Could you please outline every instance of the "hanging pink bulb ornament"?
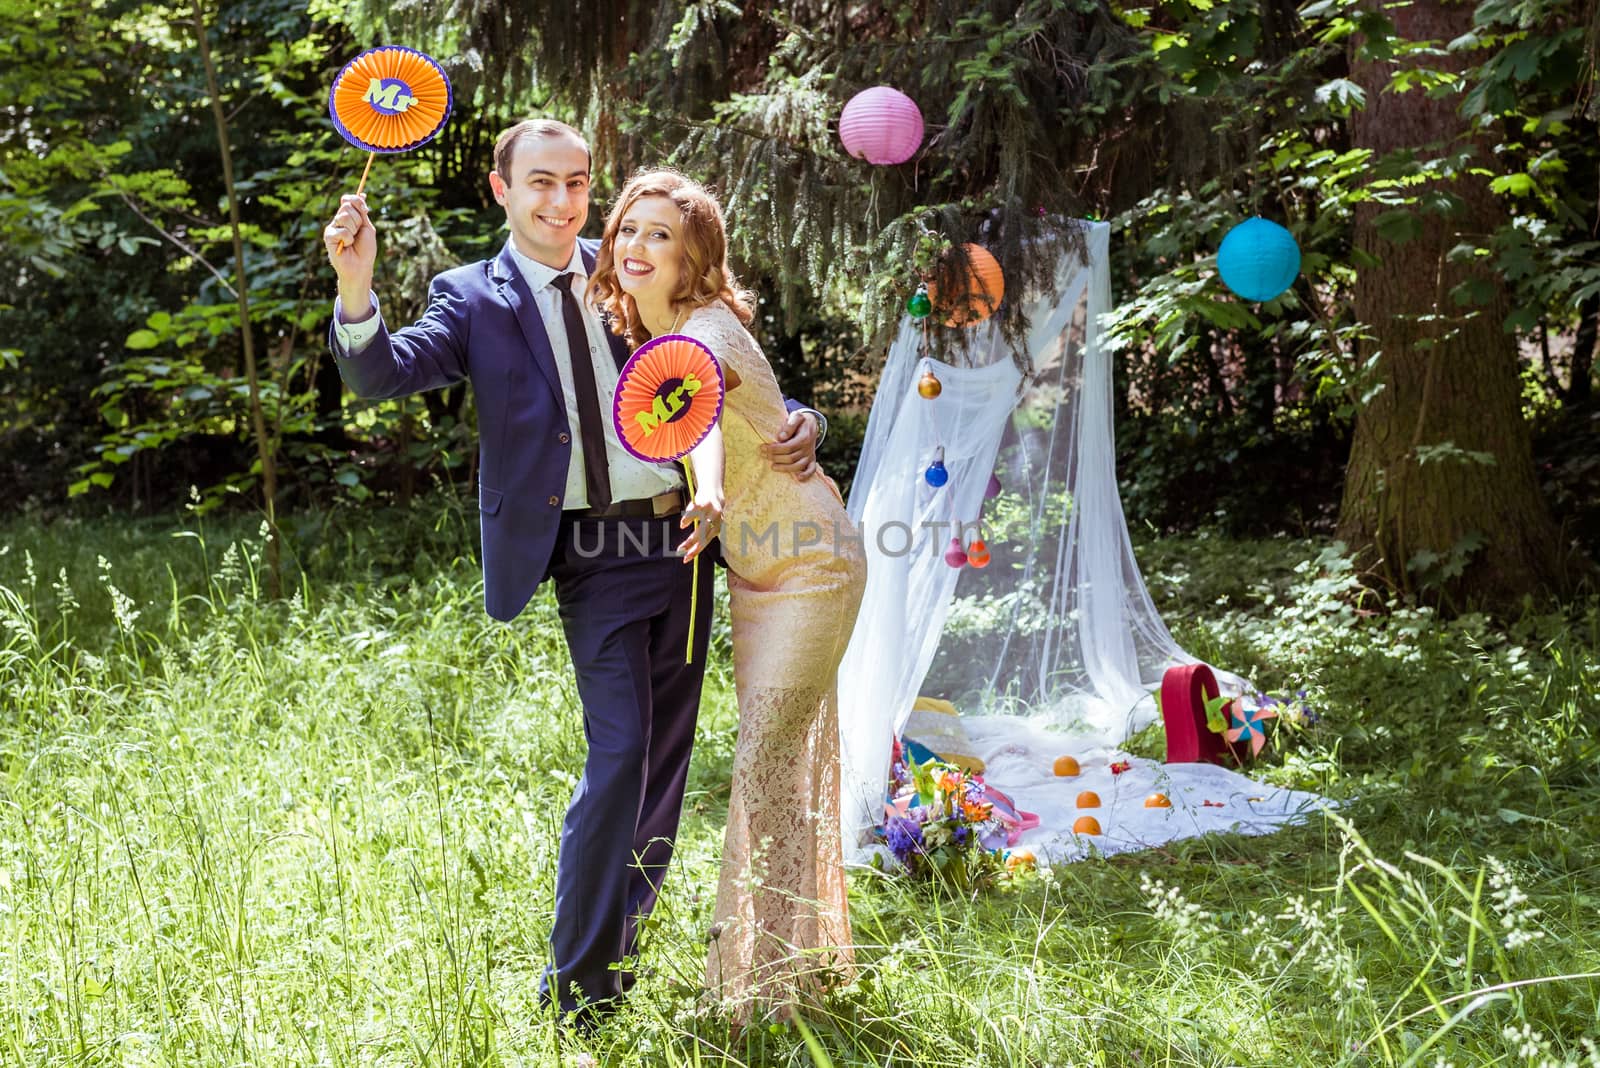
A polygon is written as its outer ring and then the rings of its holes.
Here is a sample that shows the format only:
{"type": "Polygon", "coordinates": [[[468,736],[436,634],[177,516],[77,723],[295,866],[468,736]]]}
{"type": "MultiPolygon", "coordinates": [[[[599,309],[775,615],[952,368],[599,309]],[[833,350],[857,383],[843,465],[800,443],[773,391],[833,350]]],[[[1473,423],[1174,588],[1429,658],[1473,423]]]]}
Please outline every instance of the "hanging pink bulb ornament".
{"type": "Polygon", "coordinates": [[[1002,491],[1002,487],[996,473],[992,473],[985,490],[985,499],[993,499],[999,496],[1002,491]]]}
{"type": "Polygon", "coordinates": [[[847,152],[852,156],[876,165],[896,165],[910,159],[920,148],[924,133],[924,121],[918,105],[909,97],[892,87],[876,86],[859,92],[846,103],[839,120],[839,136],[847,152]]]}
{"type": "Polygon", "coordinates": [[[980,569],[986,567],[991,561],[991,553],[983,539],[975,539],[967,549],[966,554],[967,561],[972,567],[980,569]]]}
{"type": "Polygon", "coordinates": [[[950,568],[960,569],[970,561],[968,555],[963,549],[958,538],[953,537],[944,555],[944,560],[950,568]]]}

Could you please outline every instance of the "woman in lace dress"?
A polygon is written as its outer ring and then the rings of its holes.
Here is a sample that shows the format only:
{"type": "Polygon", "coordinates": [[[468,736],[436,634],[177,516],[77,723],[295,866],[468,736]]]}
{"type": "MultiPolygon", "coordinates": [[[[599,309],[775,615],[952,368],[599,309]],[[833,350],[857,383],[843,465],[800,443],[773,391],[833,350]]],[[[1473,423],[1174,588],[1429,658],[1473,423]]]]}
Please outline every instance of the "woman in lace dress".
{"type": "Polygon", "coordinates": [[[728,576],[739,722],[722,867],[707,966],[707,986],[745,1020],[756,1010],[782,1012],[802,993],[818,990],[851,970],[852,956],[841,849],[836,676],[866,584],[864,549],[832,480],[823,475],[800,477],[773,471],[761,452],[787,420],[785,406],[771,367],[746,327],[753,315],[749,296],[738,288],[726,264],[726,237],[719,206],[701,185],[669,169],[639,172],[626,184],[607,220],[590,291],[633,345],[672,332],[703,341],[723,366],[728,389],[720,426],[691,455],[697,491],[685,518],[703,521],[684,544],[687,563],[719,534],[728,576]]]}

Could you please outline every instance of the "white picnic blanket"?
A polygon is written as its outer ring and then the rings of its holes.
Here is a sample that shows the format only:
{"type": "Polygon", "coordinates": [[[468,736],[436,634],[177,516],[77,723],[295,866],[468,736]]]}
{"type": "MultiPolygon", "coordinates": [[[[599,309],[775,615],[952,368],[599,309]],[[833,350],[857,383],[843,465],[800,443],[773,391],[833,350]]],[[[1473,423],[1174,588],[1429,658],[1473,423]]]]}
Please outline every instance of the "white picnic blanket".
{"type": "Polygon", "coordinates": [[[1025,832],[1014,848],[1031,850],[1041,862],[1069,862],[1089,856],[1130,852],[1209,833],[1267,834],[1287,824],[1303,821],[1333,804],[1318,794],[1269,786],[1236,771],[1208,764],[1162,764],[1039,726],[1037,721],[1015,716],[972,716],[959,719],[969,743],[965,748],[986,763],[983,780],[1010,795],[1020,809],[1040,816],[1040,826],[1025,832]],[[1079,761],[1080,775],[1060,778],[1052,772],[1057,756],[1070,755],[1079,761]],[[1094,815],[1103,833],[1099,835],[1075,835],[1071,828],[1081,815],[1094,815]],[[1084,790],[1099,794],[1099,809],[1078,809],[1075,801],[1084,790]],[[1145,800],[1156,791],[1167,795],[1171,808],[1145,808],[1145,800]],[[1118,761],[1132,764],[1130,769],[1114,775],[1110,766],[1118,761]]]}

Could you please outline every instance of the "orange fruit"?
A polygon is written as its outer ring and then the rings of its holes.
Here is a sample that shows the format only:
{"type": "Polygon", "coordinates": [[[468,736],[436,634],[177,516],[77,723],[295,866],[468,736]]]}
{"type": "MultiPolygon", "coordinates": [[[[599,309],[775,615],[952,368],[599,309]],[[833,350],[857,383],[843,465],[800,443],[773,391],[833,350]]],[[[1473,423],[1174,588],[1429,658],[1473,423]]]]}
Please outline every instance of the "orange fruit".
{"type": "Polygon", "coordinates": [[[1076,807],[1081,808],[1096,808],[1101,807],[1101,800],[1096,792],[1090,791],[1084,791],[1079,794],[1076,801],[1076,807]]]}
{"type": "Polygon", "coordinates": [[[1078,762],[1073,756],[1064,755],[1059,757],[1054,762],[1053,769],[1055,776],[1068,777],[1079,775],[1081,770],[1078,762]]]}
{"type": "Polygon", "coordinates": [[[1078,817],[1073,826],[1073,834],[1100,835],[1102,830],[1097,820],[1091,816],[1078,817]]]}
{"type": "Polygon", "coordinates": [[[1144,807],[1149,808],[1171,808],[1172,804],[1169,798],[1163,793],[1158,792],[1152,794],[1144,800],[1144,807]]]}

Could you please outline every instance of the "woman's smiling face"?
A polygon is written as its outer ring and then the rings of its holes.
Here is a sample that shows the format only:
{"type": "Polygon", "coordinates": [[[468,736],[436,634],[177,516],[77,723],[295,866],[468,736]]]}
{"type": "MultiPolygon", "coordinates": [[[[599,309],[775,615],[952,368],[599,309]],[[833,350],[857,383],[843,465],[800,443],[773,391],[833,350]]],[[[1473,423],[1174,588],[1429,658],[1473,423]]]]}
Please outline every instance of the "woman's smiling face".
{"type": "Polygon", "coordinates": [[[636,200],[625,213],[616,234],[613,256],[619,286],[637,301],[658,305],[670,305],[678,292],[685,256],[682,213],[671,199],[661,196],[645,196],[636,200]]]}

